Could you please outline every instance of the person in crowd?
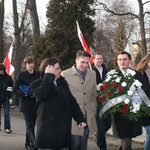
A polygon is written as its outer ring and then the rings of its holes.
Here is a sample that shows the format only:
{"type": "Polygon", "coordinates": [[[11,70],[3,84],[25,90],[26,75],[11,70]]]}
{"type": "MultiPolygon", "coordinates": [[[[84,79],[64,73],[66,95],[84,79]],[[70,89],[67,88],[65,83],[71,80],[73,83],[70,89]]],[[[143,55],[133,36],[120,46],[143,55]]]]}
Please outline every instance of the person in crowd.
{"type": "MultiPolygon", "coordinates": [[[[99,116],[98,108],[97,111],[96,119],[97,123],[98,131],[96,135],[97,141],[97,146],[98,146],[100,150],[107,150],[107,146],[106,141],[105,133],[110,129],[111,125],[111,118],[110,114],[107,118],[103,119],[102,120],[99,116]]],[[[97,85],[103,82],[107,73],[108,73],[108,69],[106,67],[103,63],[103,56],[100,52],[96,52],[93,54],[93,58],[94,66],[93,64],[92,68],[96,73],[96,81],[97,85]]]]}
{"type": "Polygon", "coordinates": [[[70,91],[67,83],[65,79],[61,76],[60,77],[61,70],[59,65],[59,61],[55,58],[47,58],[42,61],[42,62],[39,68],[41,74],[41,78],[35,81],[30,85],[31,91],[36,98],[38,102],[37,103],[37,127],[36,142],[36,146],[42,150],[68,150],[70,146],[71,134],[71,124],[72,116],[76,122],[76,126],[80,130],[85,127],[86,127],[86,124],[84,116],[76,100],[73,96],[70,91]]]}
{"type": "MultiPolygon", "coordinates": [[[[132,150],[132,138],[133,138],[142,134],[142,128],[141,119],[140,119],[137,121],[133,120],[131,121],[127,119],[122,116],[122,113],[119,112],[112,115],[113,129],[114,135],[120,138],[121,142],[118,149],[121,150],[132,150]]],[[[117,61],[118,69],[116,69],[116,70],[120,76],[124,76],[124,75],[131,64],[132,60],[131,61],[131,56],[128,52],[124,51],[123,51],[119,53],[117,57],[117,61]]],[[[134,76],[135,79],[139,80],[142,84],[142,88],[149,98],[150,96],[150,91],[147,83],[143,76],[139,71],[135,71],[136,73],[134,76]]]]}
{"type": "Polygon", "coordinates": [[[1,62],[0,64],[0,107],[4,106],[3,107],[4,111],[4,129],[7,134],[10,134],[12,132],[10,122],[10,100],[12,96],[12,91],[13,81],[11,76],[6,73],[6,68],[1,62]]]}
{"type": "Polygon", "coordinates": [[[13,88],[13,92],[16,96],[20,97],[19,105],[20,107],[20,111],[23,112],[24,117],[26,126],[26,131],[25,148],[28,149],[36,149],[35,146],[35,125],[37,113],[36,110],[36,100],[31,93],[29,87],[31,83],[32,82],[37,79],[40,78],[40,74],[39,72],[34,70],[34,59],[30,56],[26,56],[23,61],[23,68],[24,66],[25,70],[21,71],[16,78],[13,88]]]}
{"type": "MultiPolygon", "coordinates": [[[[144,76],[149,86],[149,90],[150,88],[150,53],[148,53],[139,63],[137,66],[136,70],[140,71],[144,76]]],[[[144,126],[146,133],[146,139],[144,145],[144,150],[149,150],[150,148],[150,116],[144,116],[146,117],[142,117],[142,125],[144,126]]]]}
{"type": "Polygon", "coordinates": [[[76,127],[76,124],[73,119],[72,123],[72,127],[71,146],[71,150],[87,150],[87,143],[89,134],[91,135],[97,132],[96,117],[97,106],[96,97],[97,93],[96,88],[96,75],[94,71],[88,68],[89,67],[90,57],[92,56],[85,51],[78,51],[76,55],[76,64],[74,65],[70,68],[61,72],[63,73],[61,74],[67,81],[69,85],[71,92],[76,99],[86,119],[87,123],[87,127],[82,130],[76,127]]]}

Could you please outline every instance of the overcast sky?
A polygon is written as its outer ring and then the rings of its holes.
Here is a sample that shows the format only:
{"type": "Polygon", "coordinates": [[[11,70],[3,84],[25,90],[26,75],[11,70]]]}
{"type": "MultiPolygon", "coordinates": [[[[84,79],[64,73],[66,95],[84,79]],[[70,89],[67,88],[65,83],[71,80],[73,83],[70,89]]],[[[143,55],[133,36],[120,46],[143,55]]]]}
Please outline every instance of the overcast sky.
{"type": "MultiPolygon", "coordinates": [[[[50,0],[36,0],[38,14],[39,16],[40,25],[41,29],[45,29],[44,28],[47,23],[46,16],[45,17],[46,13],[46,6],[49,1],[50,0]]],[[[12,0],[5,0],[5,15],[6,17],[11,15],[9,14],[12,14],[12,0]]],[[[27,1],[25,0],[17,0],[17,3],[21,2],[25,3],[27,1]]]]}

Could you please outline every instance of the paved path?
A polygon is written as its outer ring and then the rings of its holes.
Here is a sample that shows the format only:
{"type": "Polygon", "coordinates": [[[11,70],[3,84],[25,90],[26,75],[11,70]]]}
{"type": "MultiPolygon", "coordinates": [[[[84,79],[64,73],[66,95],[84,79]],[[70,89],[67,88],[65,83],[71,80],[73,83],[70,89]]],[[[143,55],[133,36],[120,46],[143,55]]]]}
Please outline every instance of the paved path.
{"type": "MultiPolygon", "coordinates": [[[[25,150],[24,146],[25,138],[25,125],[24,120],[22,116],[22,114],[17,112],[17,115],[12,112],[11,113],[11,119],[12,133],[10,134],[6,134],[3,129],[3,112],[2,115],[2,130],[0,132],[0,150],[25,150]],[[18,115],[19,113],[19,117],[18,115]]],[[[117,146],[119,145],[119,139],[113,137],[112,134],[112,130],[110,129],[107,134],[107,140],[108,150],[117,150],[117,146]]],[[[144,134],[134,139],[135,142],[133,142],[133,150],[143,150],[143,141],[145,140],[145,131],[144,134]],[[140,144],[141,142],[142,144],[140,144]]],[[[90,138],[88,144],[88,150],[99,150],[95,142],[96,140],[94,136],[90,138]]]]}
{"type": "MultiPolygon", "coordinates": [[[[1,119],[2,121],[0,135],[0,150],[25,150],[24,146],[25,140],[25,123],[23,117],[21,113],[19,113],[19,117],[17,113],[17,116],[12,113],[11,114],[11,125],[12,133],[10,134],[6,134],[4,130],[3,119],[3,110],[2,112],[2,117],[1,119]]],[[[96,145],[94,140],[90,140],[89,142],[89,146],[88,150],[98,150],[97,146],[96,145]]]]}

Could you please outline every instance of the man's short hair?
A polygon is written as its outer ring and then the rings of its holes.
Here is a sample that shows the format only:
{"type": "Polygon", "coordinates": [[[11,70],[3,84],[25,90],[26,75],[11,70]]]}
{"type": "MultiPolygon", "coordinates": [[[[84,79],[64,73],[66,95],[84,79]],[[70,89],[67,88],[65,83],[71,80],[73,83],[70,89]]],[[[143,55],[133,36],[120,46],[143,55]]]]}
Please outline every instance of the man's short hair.
{"type": "Polygon", "coordinates": [[[57,63],[59,63],[59,60],[57,58],[53,57],[49,58],[45,58],[41,63],[39,67],[39,69],[41,76],[44,76],[45,70],[45,69],[48,65],[52,65],[53,66],[57,63]]]}
{"type": "Polygon", "coordinates": [[[101,52],[95,52],[93,53],[93,57],[94,59],[96,55],[100,55],[103,56],[101,52]]]}
{"type": "MultiPolygon", "coordinates": [[[[126,54],[128,57],[130,61],[131,59],[131,55],[126,51],[122,51],[118,53],[118,55],[122,54],[120,55],[126,54]]],[[[118,57],[117,58],[118,60],[118,57]]]]}
{"type": "Polygon", "coordinates": [[[34,63],[34,61],[33,57],[29,56],[26,56],[23,61],[23,67],[27,66],[26,65],[26,63],[34,63]]]}
{"type": "Polygon", "coordinates": [[[89,57],[90,59],[91,55],[85,51],[78,51],[76,54],[76,58],[85,57],[89,57]]]}
{"type": "Polygon", "coordinates": [[[6,68],[3,63],[0,63],[0,70],[3,70],[5,73],[6,68]]]}

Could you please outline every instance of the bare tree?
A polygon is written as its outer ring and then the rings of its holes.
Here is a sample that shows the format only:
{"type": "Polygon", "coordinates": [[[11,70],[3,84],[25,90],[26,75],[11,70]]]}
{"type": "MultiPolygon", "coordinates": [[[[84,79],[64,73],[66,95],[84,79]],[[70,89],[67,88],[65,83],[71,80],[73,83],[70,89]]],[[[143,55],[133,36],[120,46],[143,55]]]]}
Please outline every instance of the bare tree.
{"type": "Polygon", "coordinates": [[[3,54],[4,56],[3,51],[4,51],[3,48],[4,50],[3,39],[3,31],[4,17],[4,0],[0,0],[0,62],[3,62],[3,57],[4,59],[3,54]]]}
{"type": "Polygon", "coordinates": [[[132,16],[133,19],[135,19],[135,18],[139,20],[140,29],[141,39],[141,44],[143,55],[143,56],[146,55],[147,51],[146,43],[145,30],[144,21],[144,17],[146,14],[150,14],[150,12],[146,11],[148,12],[144,12],[143,9],[144,5],[148,3],[150,3],[150,1],[145,1],[147,2],[142,3],[142,0],[137,0],[137,1],[139,8],[139,13],[138,15],[131,12],[129,12],[119,13],[113,10],[108,8],[106,4],[101,2],[98,0],[96,0],[97,3],[102,6],[104,10],[112,14],[119,16],[123,16],[128,15],[132,16]]]}
{"type": "Polygon", "coordinates": [[[33,36],[33,44],[35,44],[37,40],[40,35],[40,31],[39,20],[37,12],[36,4],[36,0],[29,0],[29,10],[32,22],[33,36]]]}
{"type": "MultiPolygon", "coordinates": [[[[23,47],[27,47],[25,46],[25,42],[24,40],[22,44],[22,40],[26,38],[24,36],[25,34],[25,30],[24,32],[25,27],[25,23],[28,12],[29,9],[30,15],[31,21],[32,21],[33,39],[33,43],[35,43],[36,42],[38,37],[40,36],[40,32],[38,16],[36,6],[36,0],[26,0],[26,5],[25,3],[24,11],[22,11],[22,16],[21,18],[18,14],[17,2],[16,0],[12,0],[13,8],[13,13],[14,31],[14,55],[13,60],[15,68],[14,78],[15,78],[20,70],[21,66],[21,53],[21,46],[23,47]]],[[[28,34],[30,37],[31,39],[31,33],[30,35],[28,34]]],[[[29,32],[31,31],[29,30],[28,30],[29,32]]]]}
{"type": "MultiPolygon", "coordinates": [[[[113,63],[112,62],[116,60],[113,58],[116,58],[118,52],[124,50],[126,47],[133,29],[133,21],[131,21],[131,17],[127,16],[117,16],[110,13],[104,12],[104,10],[102,9],[97,9],[99,15],[97,17],[97,30],[94,32],[98,32],[97,34],[94,34],[95,41],[96,47],[95,45],[95,50],[97,50],[97,48],[101,51],[106,59],[106,62],[108,67],[113,65],[113,63]],[[106,41],[108,42],[103,42],[106,41]],[[110,62],[112,63],[107,63],[110,62]]],[[[115,10],[117,13],[121,13],[125,11],[129,11],[131,9],[129,5],[124,1],[126,0],[117,0],[114,2],[111,1],[110,5],[111,9],[115,10]]],[[[113,67],[116,67],[116,63],[115,62],[113,67]]]]}
{"type": "Polygon", "coordinates": [[[15,0],[12,1],[13,7],[13,12],[14,28],[14,40],[15,38],[14,45],[14,54],[13,56],[14,60],[13,60],[15,68],[14,77],[15,78],[20,70],[21,67],[20,54],[21,38],[20,36],[21,30],[21,29],[23,25],[27,11],[27,4],[26,2],[25,12],[24,10],[24,15],[23,15],[20,27],[19,26],[19,20],[17,8],[17,1],[15,0]]]}

